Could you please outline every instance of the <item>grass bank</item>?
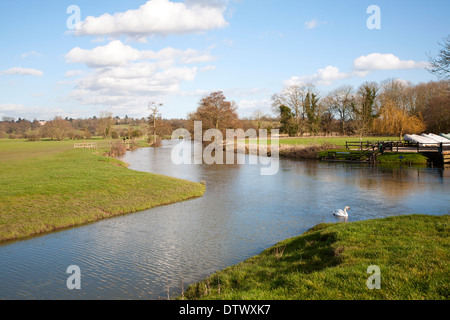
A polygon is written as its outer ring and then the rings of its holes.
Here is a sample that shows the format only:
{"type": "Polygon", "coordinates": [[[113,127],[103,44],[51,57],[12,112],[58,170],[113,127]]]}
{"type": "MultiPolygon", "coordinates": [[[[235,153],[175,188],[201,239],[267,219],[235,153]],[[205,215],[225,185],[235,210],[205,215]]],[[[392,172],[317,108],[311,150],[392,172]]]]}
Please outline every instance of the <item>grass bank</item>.
{"type": "MultiPolygon", "coordinates": [[[[361,138],[357,137],[318,137],[316,138],[312,137],[310,138],[288,138],[280,139],[280,145],[294,146],[317,145],[321,145],[328,144],[336,146],[340,146],[345,147],[347,142],[359,142],[361,138]]],[[[362,142],[367,142],[367,141],[371,142],[386,141],[397,141],[399,138],[391,137],[361,137],[362,142]]]]}
{"type": "MultiPolygon", "coordinates": [[[[344,148],[346,147],[346,142],[358,142],[360,138],[358,137],[311,137],[309,138],[285,138],[279,139],[280,148],[279,149],[279,154],[281,158],[297,160],[306,160],[308,159],[317,160],[326,155],[331,151],[344,152],[350,152],[344,148]]],[[[363,137],[361,141],[365,142],[390,141],[388,140],[396,141],[397,139],[393,137],[363,137]]],[[[246,140],[248,144],[267,143],[270,145],[271,141],[246,140]]],[[[248,152],[248,146],[245,152],[248,152]]]]}
{"type": "MultiPolygon", "coordinates": [[[[202,196],[206,190],[203,185],[173,178],[129,170],[123,162],[102,155],[92,150],[73,150],[73,141],[53,142],[29,142],[13,140],[0,140],[0,242],[17,239],[79,225],[110,217],[139,211],[202,196]]],[[[95,141],[101,151],[108,146],[108,141],[95,141]]]]}
{"type": "Polygon", "coordinates": [[[199,283],[190,286],[184,294],[185,299],[224,300],[359,300],[383,299],[387,300],[450,299],[450,270],[449,266],[450,250],[450,231],[449,226],[450,216],[433,216],[413,215],[350,223],[318,225],[301,236],[284,241],[256,256],[242,263],[219,272],[199,283]],[[381,290],[369,290],[366,283],[371,274],[367,274],[368,266],[379,266],[381,273],[381,290]]]}
{"type": "Polygon", "coordinates": [[[429,159],[425,156],[421,154],[415,153],[386,153],[377,157],[377,162],[381,164],[402,164],[409,165],[407,164],[420,165],[427,165],[429,159]]]}
{"type": "MultiPolygon", "coordinates": [[[[403,153],[389,152],[377,156],[377,163],[383,165],[427,165],[429,161],[427,157],[421,154],[415,153],[403,153]]],[[[317,154],[319,158],[326,157],[329,152],[343,152],[356,155],[360,155],[362,161],[369,159],[370,152],[363,152],[356,150],[350,150],[339,148],[329,148],[331,149],[320,150],[317,154]]]]}
{"type": "MultiPolygon", "coordinates": [[[[296,137],[298,138],[280,138],[279,142],[281,146],[299,146],[322,145],[327,144],[336,146],[341,147],[345,147],[347,142],[359,142],[361,138],[357,137],[314,137],[302,138],[296,137]]],[[[366,142],[391,141],[397,141],[399,138],[391,137],[361,137],[362,142],[366,142]]],[[[251,139],[246,141],[257,144],[258,140],[251,139]]],[[[260,143],[265,143],[264,141],[260,141],[260,143]]],[[[268,143],[272,142],[269,139],[268,143]]]]}

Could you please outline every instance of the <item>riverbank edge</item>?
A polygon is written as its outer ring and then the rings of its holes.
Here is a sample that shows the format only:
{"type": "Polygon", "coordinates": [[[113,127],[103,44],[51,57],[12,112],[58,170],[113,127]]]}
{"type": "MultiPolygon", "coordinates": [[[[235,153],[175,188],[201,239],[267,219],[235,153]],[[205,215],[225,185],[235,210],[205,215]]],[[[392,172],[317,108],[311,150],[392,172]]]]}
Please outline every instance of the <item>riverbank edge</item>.
{"type": "MultiPolygon", "coordinates": [[[[172,201],[162,199],[158,204],[146,205],[145,203],[133,204],[136,209],[128,210],[118,208],[115,213],[110,213],[102,208],[96,208],[96,210],[101,211],[101,216],[88,217],[75,223],[67,223],[51,226],[46,226],[45,230],[41,230],[16,234],[13,236],[4,236],[0,234],[0,246],[17,241],[22,241],[49,234],[87,225],[107,219],[131,214],[155,208],[192,200],[203,197],[206,191],[206,186],[202,183],[197,183],[190,181],[149,173],[142,172],[129,169],[129,164],[116,158],[107,156],[103,149],[92,152],[92,158],[99,157],[103,166],[113,166],[121,168],[130,172],[134,172],[136,176],[143,174],[149,176],[166,178],[169,180],[178,181],[197,186],[199,190],[195,190],[195,195],[186,196],[172,201]]],[[[129,192],[135,191],[137,189],[131,188],[129,192]]],[[[138,148],[147,148],[145,147],[141,146],[138,148]]],[[[151,184],[145,187],[151,187],[151,184]]],[[[63,153],[68,151],[63,151],[63,153]]]]}
{"type": "MultiPolygon", "coordinates": [[[[279,145],[279,157],[282,159],[302,161],[300,160],[313,160],[322,161],[321,159],[326,156],[328,152],[353,152],[341,147],[327,143],[323,144],[301,145],[296,146],[294,145],[279,145]]],[[[421,154],[403,153],[390,152],[377,156],[377,162],[374,164],[381,165],[426,165],[429,163],[429,159],[425,156],[421,154]]],[[[259,155],[260,151],[257,147],[246,144],[244,147],[244,154],[250,154],[259,155]],[[253,150],[257,150],[255,154],[253,150]]],[[[234,150],[235,153],[241,153],[242,148],[235,145],[234,150]]],[[[267,154],[270,158],[271,154],[271,147],[267,146],[267,154]]],[[[226,145],[223,149],[226,150],[226,145]]]]}
{"type": "Polygon", "coordinates": [[[255,300],[425,300],[450,300],[450,285],[448,281],[449,266],[447,259],[449,253],[450,215],[440,216],[413,214],[346,223],[321,223],[306,231],[302,235],[285,240],[242,262],[219,271],[201,281],[190,285],[176,300],[255,300]],[[367,271],[373,266],[381,268],[382,285],[380,290],[368,289],[367,284],[374,271],[367,271]]]}

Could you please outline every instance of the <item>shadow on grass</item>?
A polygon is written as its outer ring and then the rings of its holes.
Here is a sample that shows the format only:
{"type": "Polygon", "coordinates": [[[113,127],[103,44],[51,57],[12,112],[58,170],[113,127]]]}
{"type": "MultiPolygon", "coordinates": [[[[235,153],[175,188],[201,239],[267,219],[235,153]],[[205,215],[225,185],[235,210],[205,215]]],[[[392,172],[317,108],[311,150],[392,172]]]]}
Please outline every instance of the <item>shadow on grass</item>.
{"type": "Polygon", "coordinates": [[[344,248],[336,247],[337,233],[326,230],[332,224],[320,224],[299,237],[282,242],[264,252],[260,255],[235,266],[224,270],[215,274],[203,281],[190,286],[183,296],[189,300],[201,299],[208,295],[220,295],[221,292],[246,291],[268,286],[270,290],[284,290],[292,285],[299,277],[339,265],[341,261],[340,255],[344,248]]]}

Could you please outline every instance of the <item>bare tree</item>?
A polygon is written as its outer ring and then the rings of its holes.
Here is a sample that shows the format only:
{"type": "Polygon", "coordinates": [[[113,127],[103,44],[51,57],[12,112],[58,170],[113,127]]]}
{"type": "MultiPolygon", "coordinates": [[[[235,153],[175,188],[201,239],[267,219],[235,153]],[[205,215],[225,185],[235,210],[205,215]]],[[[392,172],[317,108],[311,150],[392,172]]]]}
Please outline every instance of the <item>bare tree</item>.
{"type": "Polygon", "coordinates": [[[430,100],[426,106],[425,111],[423,114],[424,121],[426,125],[428,130],[437,134],[450,132],[450,94],[446,95],[443,95],[430,100]]]}
{"type": "Polygon", "coordinates": [[[152,102],[150,103],[149,103],[148,107],[151,112],[150,116],[149,117],[150,130],[153,134],[153,145],[157,147],[157,120],[162,118],[160,114],[161,109],[164,105],[162,103],[152,102]]]}
{"type": "Polygon", "coordinates": [[[397,107],[405,111],[409,112],[411,108],[408,98],[408,94],[412,87],[411,83],[403,80],[390,78],[385,80],[381,82],[380,87],[380,101],[381,105],[386,105],[389,101],[395,103],[397,107]]]}
{"type": "Polygon", "coordinates": [[[261,109],[258,109],[253,113],[252,118],[256,123],[257,130],[260,130],[262,128],[262,124],[264,120],[265,116],[265,115],[261,109]]]}
{"type": "Polygon", "coordinates": [[[364,82],[358,89],[356,93],[354,106],[353,111],[353,119],[354,129],[362,139],[362,136],[371,133],[373,127],[373,123],[376,116],[377,108],[377,102],[379,87],[376,82],[364,82]]]}
{"type": "Polygon", "coordinates": [[[189,115],[190,121],[202,121],[203,125],[203,130],[213,129],[217,129],[223,132],[227,129],[236,129],[239,123],[239,118],[237,112],[237,105],[233,102],[226,101],[224,94],[220,91],[214,92],[200,100],[198,108],[196,112],[189,115]]]}
{"type": "Polygon", "coordinates": [[[431,66],[428,70],[440,78],[445,79],[450,79],[450,35],[443,39],[443,43],[438,44],[443,48],[441,48],[437,57],[433,57],[429,56],[429,62],[431,66]]]}
{"type": "Polygon", "coordinates": [[[51,138],[60,141],[64,140],[72,129],[72,127],[69,122],[62,118],[57,116],[53,120],[46,123],[42,131],[43,135],[51,138]]]}
{"type": "Polygon", "coordinates": [[[107,138],[111,136],[112,130],[111,130],[114,123],[113,115],[112,112],[105,111],[101,111],[98,120],[98,127],[97,127],[100,134],[105,138],[107,138]]]}
{"type": "Polygon", "coordinates": [[[306,106],[307,96],[314,94],[317,96],[318,92],[313,84],[308,83],[306,84],[301,84],[289,86],[284,89],[279,93],[272,96],[272,107],[275,113],[278,114],[280,113],[280,107],[283,106],[287,107],[292,110],[293,115],[296,123],[299,127],[299,131],[303,134],[307,128],[307,120],[306,122],[307,114],[306,106]]]}
{"type": "Polygon", "coordinates": [[[325,102],[331,110],[339,116],[340,124],[340,128],[341,134],[345,134],[346,130],[345,123],[350,117],[352,113],[355,100],[354,91],[353,87],[349,85],[343,85],[331,91],[325,99],[325,102]]]}

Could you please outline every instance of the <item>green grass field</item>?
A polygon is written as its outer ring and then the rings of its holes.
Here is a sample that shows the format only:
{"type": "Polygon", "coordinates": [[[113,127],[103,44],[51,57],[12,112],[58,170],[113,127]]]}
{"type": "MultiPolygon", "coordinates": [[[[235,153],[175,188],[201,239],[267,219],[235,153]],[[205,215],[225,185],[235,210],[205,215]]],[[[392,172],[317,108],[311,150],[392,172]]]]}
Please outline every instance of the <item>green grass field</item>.
{"type": "Polygon", "coordinates": [[[437,300],[450,298],[450,230],[449,226],[450,216],[431,216],[413,215],[350,223],[324,224],[317,226],[299,237],[287,240],[242,263],[219,272],[199,283],[190,286],[184,294],[184,299],[225,300],[412,300],[429,299],[437,300]],[[374,265],[380,267],[381,277],[381,290],[371,290],[366,286],[370,275],[367,271],[369,267],[374,265]]]}
{"type": "MultiPolygon", "coordinates": [[[[134,212],[202,196],[206,190],[203,185],[173,178],[129,170],[123,162],[103,156],[94,150],[73,150],[73,141],[54,142],[50,141],[38,142],[29,142],[18,140],[0,140],[0,241],[13,240],[75,226],[105,218],[134,212]]],[[[109,142],[102,140],[95,140],[101,150],[106,150],[109,142]]]]}

